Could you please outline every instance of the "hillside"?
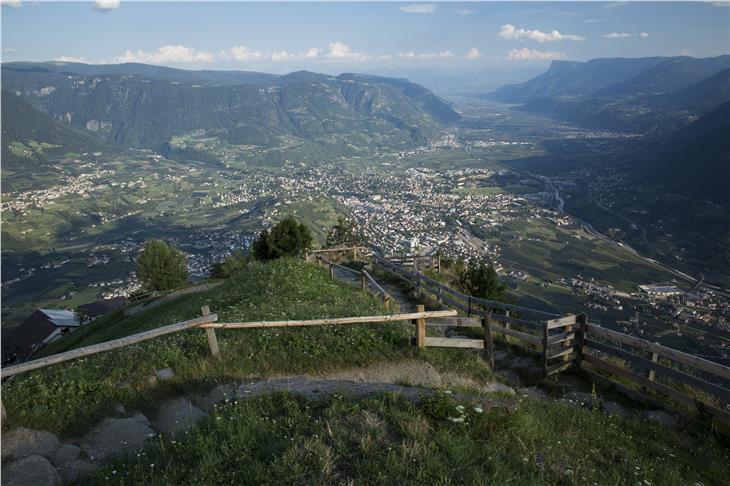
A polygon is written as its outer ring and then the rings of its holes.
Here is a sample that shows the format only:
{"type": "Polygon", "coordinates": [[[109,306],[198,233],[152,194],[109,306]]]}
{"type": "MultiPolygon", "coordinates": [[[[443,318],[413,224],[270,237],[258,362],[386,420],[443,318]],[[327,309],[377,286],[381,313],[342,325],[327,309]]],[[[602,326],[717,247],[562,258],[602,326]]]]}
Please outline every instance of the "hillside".
{"type": "Polygon", "coordinates": [[[21,95],[28,101],[52,116],[78,128],[91,131],[120,146],[156,149],[174,136],[200,131],[233,145],[283,146],[309,141],[338,155],[364,147],[376,149],[422,145],[447,123],[459,117],[452,109],[426,89],[405,81],[354,75],[331,76],[302,72],[281,76],[242,72],[189,72],[141,65],[91,66],[71,64],[57,65],[34,65],[29,68],[15,64],[3,65],[3,88],[21,95]]]}
{"type": "MultiPolygon", "coordinates": [[[[219,330],[220,359],[209,357],[203,331],[191,331],[18,376],[3,386],[3,399],[9,418],[3,422],[5,440],[17,425],[59,433],[64,448],[79,443],[83,451],[74,466],[58,466],[65,476],[71,467],[85,484],[106,484],[192,482],[235,482],[241,479],[267,483],[411,482],[472,483],[489,476],[495,483],[542,484],[604,483],[619,484],[629,480],[662,485],[677,481],[719,483],[729,456],[721,437],[683,427],[669,428],[630,416],[623,418],[565,399],[557,402],[537,388],[522,388],[518,396],[491,393],[485,385],[493,382],[491,371],[480,356],[468,350],[429,349],[418,352],[408,342],[412,327],[405,323],[295,329],[219,330]],[[197,424],[186,432],[151,440],[136,455],[112,457],[107,449],[98,449],[107,459],[79,470],[107,433],[130,440],[143,432],[186,430],[191,426],[176,425],[194,413],[197,424]],[[164,367],[174,370],[174,377],[163,381],[149,378],[164,367]],[[383,383],[386,370],[391,370],[408,382],[383,383]],[[701,467],[694,458],[698,453],[704,457],[701,467]],[[350,393],[338,392],[337,386],[349,387],[350,393]],[[381,383],[370,382],[375,375],[381,383]]],[[[199,315],[199,305],[209,304],[222,322],[380,313],[379,304],[366,293],[330,279],[323,270],[294,259],[255,265],[215,290],[183,298],[128,318],[115,315],[103,318],[53,345],[49,352],[96,342],[199,315]]],[[[4,475],[14,471],[15,464],[4,463],[4,475]]]]}
{"type": "Polygon", "coordinates": [[[89,132],[75,129],[47,115],[16,95],[2,90],[2,159],[3,169],[32,168],[43,168],[49,161],[61,156],[68,152],[85,151],[109,150],[109,143],[89,132]]]}
{"type": "Polygon", "coordinates": [[[483,96],[498,101],[523,104],[520,109],[568,121],[587,127],[646,133],[668,133],[685,125],[724,102],[730,100],[730,56],[698,59],[687,57],[623,59],[597,59],[583,63],[575,62],[554,61],[547,72],[522,84],[506,86],[483,96]]]}

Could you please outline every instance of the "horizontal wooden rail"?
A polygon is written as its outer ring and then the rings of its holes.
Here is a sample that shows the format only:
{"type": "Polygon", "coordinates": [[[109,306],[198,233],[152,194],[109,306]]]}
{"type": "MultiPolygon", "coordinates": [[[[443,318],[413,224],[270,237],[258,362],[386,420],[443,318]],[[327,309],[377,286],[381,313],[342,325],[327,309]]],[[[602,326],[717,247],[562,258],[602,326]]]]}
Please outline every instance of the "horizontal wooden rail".
{"type": "Polygon", "coordinates": [[[563,317],[546,321],[546,325],[548,330],[556,329],[569,326],[573,326],[577,325],[577,317],[579,316],[573,315],[563,317]]]}
{"type": "Polygon", "coordinates": [[[425,341],[426,347],[444,347],[459,348],[480,349],[484,349],[484,340],[480,339],[449,338],[432,337],[426,337],[425,341]]]}
{"type": "Polygon", "coordinates": [[[333,266],[356,274],[357,275],[361,275],[362,273],[361,271],[336,263],[331,263],[329,264],[333,266]]]}
{"type": "Polygon", "coordinates": [[[700,378],[636,355],[630,352],[602,343],[587,338],[583,343],[584,347],[589,347],[618,357],[626,361],[639,366],[643,369],[649,369],[663,374],[668,377],[679,381],[707,392],[716,396],[730,403],[730,390],[706,381],[700,378]]]}
{"type": "Polygon", "coordinates": [[[306,320],[270,321],[247,322],[235,323],[210,323],[199,326],[203,328],[226,329],[245,329],[287,327],[317,326],[328,325],[340,325],[364,323],[386,323],[418,319],[425,319],[443,317],[455,317],[458,313],[453,310],[447,310],[443,311],[429,311],[389,315],[334,318],[306,320]]]}
{"type": "Polygon", "coordinates": [[[389,295],[365,269],[363,269],[362,272],[369,281],[369,282],[373,284],[380,293],[384,295],[389,295]]]}
{"type": "Polygon", "coordinates": [[[656,353],[673,361],[684,364],[721,377],[730,380],[730,367],[726,366],[695,356],[658,344],[647,341],[615,331],[610,330],[593,324],[587,324],[587,334],[605,338],[621,344],[629,345],[644,351],[656,353]]]}
{"type": "Polygon", "coordinates": [[[217,321],[217,314],[213,314],[166,326],[125,337],[101,343],[83,347],[50,356],[3,368],[0,371],[0,378],[4,378],[21,373],[49,366],[70,360],[127,346],[152,339],[163,335],[170,334],[197,327],[217,321]]]}
{"type": "Polygon", "coordinates": [[[452,318],[442,318],[432,319],[427,322],[427,326],[438,326],[461,327],[466,327],[483,328],[482,320],[478,318],[458,317],[452,318]]]}
{"type": "Polygon", "coordinates": [[[492,324],[491,329],[493,333],[499,333],[505,335],[510,336],[529,342],[538,346],[542,346],[542,338],[538,336],[531,334],[508,328],[497,325],[492,324]]]}

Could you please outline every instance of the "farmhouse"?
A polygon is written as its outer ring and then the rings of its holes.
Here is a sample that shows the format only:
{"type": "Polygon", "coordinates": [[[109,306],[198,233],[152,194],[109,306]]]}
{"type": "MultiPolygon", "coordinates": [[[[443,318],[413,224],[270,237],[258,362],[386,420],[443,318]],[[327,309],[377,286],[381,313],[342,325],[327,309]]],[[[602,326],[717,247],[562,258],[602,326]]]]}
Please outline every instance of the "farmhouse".
{"type": "Polygon", "coordinates": [[[3,334],[2,341],[2,365],[18,362],[23,362],[28,360],[32,354],[43,346],[76,328],[81,325],[73,311],[57,309],[38,309],[32,314],[19,326],[3,334]]]}

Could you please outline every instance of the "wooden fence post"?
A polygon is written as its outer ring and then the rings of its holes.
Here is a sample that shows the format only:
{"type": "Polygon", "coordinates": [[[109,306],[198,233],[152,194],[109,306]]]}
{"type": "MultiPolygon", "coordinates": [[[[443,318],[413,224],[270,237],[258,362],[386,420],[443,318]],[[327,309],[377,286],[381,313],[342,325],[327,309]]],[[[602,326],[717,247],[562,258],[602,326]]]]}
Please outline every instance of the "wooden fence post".
{"type": "MultiPolygon", "coordinates": [[[[511,343],[512,341],[510,336],[508,335],[504,335],[504,338],[507,343],[511,343]]],[[[505,322],[504,325],[504,326],[506,329],[510,329],[511,328],[511,324],[509,322],[505,322]]],[[[508,310],[505,311],[505,316],[508,317],[510,316],[510,311],[508,310]]]]}
{"type": "Polygon", "coordinates": [[[437,272],[440,276],[441,272],[441,255],[439,252],[438,257],[438,261],[437,272]]]}
{"type": "Polygon", "coordinates": [[[0,398],[0,411],[1,409],[0,418],[0,424],[1,426],[3,421],[4,422],[7,416],[6,409],[5,410],[4,404],[0,398]]]}
{"type": "Polygon", "coordinates": [[[363,290],[363,292],[366,288],[366,279],[365,275],[361,270],[360,275],[360,280],[361,290],[363,290]]]}
{"type": "Polygon", "coordinates": [[[487,359],[489,364],[492,369],[494,369],[494,355],[493,342],[491,328],[491,313],[486,313],[482,319],[482,324],[484,331],[484,347],[487,359]]]}
{"type": "Polygon", "coordinates": [[[471,317],[472,313],[472,298],[470,294],[467,299],[468,303],[468,307],[467,312],[468,317],[471,317]]]}
{"type": "MultiPolygon", "coordinates": [[[[426,336],[426,323],[425,318],[416,319],[417,327],[417,345],[419,349],[425,348],[426,336]]],[[[425,305],[417,305],[417,312],[425,312],[425,305]]]]}
{"type": "Polygon", "coordinates": [[[384,294],[383,297],[383,304],[386,311],[389,311],[390,309],[390,296],[386,294],[384,294]]]}
{"type": "MultiPolygon", "coordinates": [[[[219,347],[216,334],[215,329],[211,328],[206,328],[206,333],[209,346],[211,354],[216,357],[220,355],[219,347]]],[[[201,310],[204,317],[210,315],[210,310],[208,305],[204,305],[201,310]]]]}
{"type": "Polygon", "coordinates": [[[358,256],[358,248],[359,247],[355,246],[353,248],[353,260],[357,260],[358,256]]]}
{"type": "MultiPolygon", "coordinates": [[[[655,380],[655,376],[656,374],[655,370],[651,369],[649,369],[647,375],[648,380],[653,381],[655,380]]],[[[657,363],[659,358],[659,354],[655,352],[652,352],[651,361],[655,363],[657,363]]],[[[648,387],[642,386],[642,390],[645,394],[648,390],[648,387]]]]}
{"type": "Polygon", "coordinates": [[[576,319],[578,324],[577,338],[576,349],[576,356],[574,361],[577,369],[580,369],[582,363],[584,342],[586,338],[587,328],[587,318],[586,314],[579,314],[576,319]]]}
{"type": "Polygon", "coordinates": [[[330,278],[333,279],[335,278],[333,265],[330,262],[329,266],[329,270],[330,278]]]}

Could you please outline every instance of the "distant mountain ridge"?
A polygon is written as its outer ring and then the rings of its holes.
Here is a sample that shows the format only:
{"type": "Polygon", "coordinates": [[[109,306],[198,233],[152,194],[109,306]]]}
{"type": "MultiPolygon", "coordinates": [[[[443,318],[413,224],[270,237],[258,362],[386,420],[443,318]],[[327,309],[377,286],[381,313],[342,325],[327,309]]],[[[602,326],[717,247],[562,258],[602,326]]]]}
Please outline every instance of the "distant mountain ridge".
{"type": "Polygon", "coordinates": [[[623,131],[667,133],[684,126],[730,99],[730,55],[699,59],[690,57],[657,57],[630,59],[597,59],[585,62],[554,61],[548,71],[524,83],[505,86],[483,97],[497,101],[522,104],[521,109],[562,119],[589,127],[614,129],[623,131]]]}
{"type": "Polygon", "coordinates": [[[11,63],[2,65],[3,89],[18,95],[41,111],[73,127],[91,132],[123,147],[157,148],[175,136],[198,130],[203,130],[232,144],[270,146],[301,141],[318,144],[340,151],[364,145],[374,148],[405,148],[424,144],[446,124],[460,117],[447,103],[422,86],[402,80],[352,74],[331,76],[303,71],[282,75],[240,71],[190,71],[138,64],[106,65],[99,66],[71,63],[11,63]]]}

